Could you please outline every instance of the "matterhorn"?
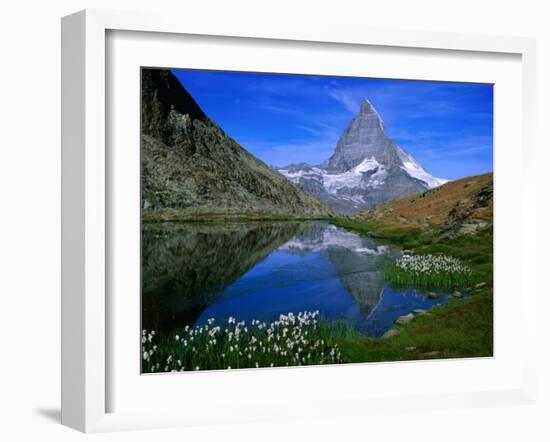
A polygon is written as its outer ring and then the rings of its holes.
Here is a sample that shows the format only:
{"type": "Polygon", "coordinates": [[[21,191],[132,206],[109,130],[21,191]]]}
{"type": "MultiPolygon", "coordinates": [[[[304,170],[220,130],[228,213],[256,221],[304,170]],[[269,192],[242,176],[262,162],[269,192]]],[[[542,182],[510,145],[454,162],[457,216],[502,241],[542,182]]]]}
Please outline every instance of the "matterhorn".
{"type": "Polygon", "coordinates": [[[304,163],[292,164],[276,170],[290,181],[299,185],[302,189],[315,195],[319,200],[343,214],[350,214],[391,200],[427,190],[444,184],[447,180],[434,177],[427,172],[418,161],[387,136],[381,116],[366,98],[361,102],[359,112],[353,119],[338,140],[334,153],[331,157],[320,165],[314,166],[304,163]]]}

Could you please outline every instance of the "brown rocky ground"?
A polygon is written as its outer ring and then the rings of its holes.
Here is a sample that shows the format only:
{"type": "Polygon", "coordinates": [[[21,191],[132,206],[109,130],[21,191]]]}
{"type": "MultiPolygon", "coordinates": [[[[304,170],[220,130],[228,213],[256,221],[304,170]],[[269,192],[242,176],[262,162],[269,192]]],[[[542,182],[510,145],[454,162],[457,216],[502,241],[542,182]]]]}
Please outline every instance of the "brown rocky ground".
{"type": "Polygon", "coordinates": [[[470,177],[447,183],[437,188],[389,202],[360,213],[351,218],[355,221],[373,222],[382,225],[386,228],[408,228],[437,230],[448,236],[473,233],[493,223],[493,173],[488,173],[483,175],[470,177]]]}

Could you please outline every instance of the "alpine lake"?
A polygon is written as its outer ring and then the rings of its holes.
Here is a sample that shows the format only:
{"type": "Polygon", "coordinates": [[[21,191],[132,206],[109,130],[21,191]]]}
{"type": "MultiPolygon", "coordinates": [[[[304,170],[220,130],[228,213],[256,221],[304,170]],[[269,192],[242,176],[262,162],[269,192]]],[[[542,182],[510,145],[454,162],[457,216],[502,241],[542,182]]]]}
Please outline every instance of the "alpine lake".
{"type": "Polygon", "coordinates": [[[427,291],[413,288],[401,289],[392,288],[385,280],[385,269],[388,263],[403,256],[401,251],[373,238],[365,237],[323,221],[306,222],[252,222],[144,224],[142,232],[142,328],[167,335],[186,326],[195,327],[207,324],[213,319],[218,323],[225,323],[232,318],[249,323],[254,320],[270,322],[290,313],[318,311],[321,318],[350,325],[360,334],[377,339],[394,327],[396,319],[415,311],[428,310],[437,304],[444,306],[452,296],[447,292],[439,292],[436,300],[427,296],[427,291]]]}

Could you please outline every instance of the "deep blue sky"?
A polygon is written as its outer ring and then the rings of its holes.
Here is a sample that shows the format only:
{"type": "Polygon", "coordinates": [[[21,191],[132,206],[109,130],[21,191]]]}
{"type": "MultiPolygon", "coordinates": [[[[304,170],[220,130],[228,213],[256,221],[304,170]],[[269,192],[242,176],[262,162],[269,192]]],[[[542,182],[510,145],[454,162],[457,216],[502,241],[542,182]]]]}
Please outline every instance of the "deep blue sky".
{"type": "Polygon", "coordinates": [[[412,155],[434,176],[451,179],[493,171],[493,89],[491,85],[330,77],[173,70],[179,80],[206,113],[232,137],[254,155],[270,165],[281,166],[294,162],[321,163],[332,154],[339,136],[357,113],[361,99],[368,98],[383,118],[387,134],[412,155]]]}

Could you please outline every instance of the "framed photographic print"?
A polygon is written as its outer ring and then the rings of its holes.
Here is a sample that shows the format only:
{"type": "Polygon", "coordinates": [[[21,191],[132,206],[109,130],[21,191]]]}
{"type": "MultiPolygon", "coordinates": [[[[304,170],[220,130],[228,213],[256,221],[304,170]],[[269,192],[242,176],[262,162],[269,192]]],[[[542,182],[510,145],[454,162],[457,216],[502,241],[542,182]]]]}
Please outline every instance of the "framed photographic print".
{"type": "Polygon", "coordinates": [[[142,348],[142,373],[273,367],[440,358],[493,356],[493,309],[492,305],[493,255],[493,84],[478,84],[173,69],[141,68],[142,348]],[[392,132],[420,155],[447,178],[435,178],[391,136],[392,132]],[[243,140],[240,144],[229,133],[243,140]]]}
{"type": "Polygon", "coordinates": [[[534,44],[530,39],[334,28],[260,28],[248,23],[180,23],[174,18],[86,10],[63,19],[63,423],[83,431],[156,427],[364,413],[377,409],[397,410],[530,402],[534,391],[534,363],[528,337],[534,333],[535,291],[528,266],[521,266],[534,246],[533,192],[527,192],[533,155],[534,44]],[[290,403],[282,392],[308,392],[290,403]]]}

